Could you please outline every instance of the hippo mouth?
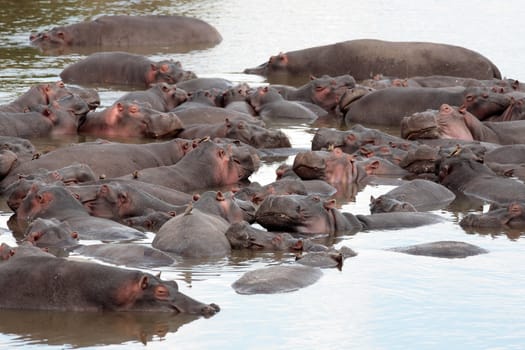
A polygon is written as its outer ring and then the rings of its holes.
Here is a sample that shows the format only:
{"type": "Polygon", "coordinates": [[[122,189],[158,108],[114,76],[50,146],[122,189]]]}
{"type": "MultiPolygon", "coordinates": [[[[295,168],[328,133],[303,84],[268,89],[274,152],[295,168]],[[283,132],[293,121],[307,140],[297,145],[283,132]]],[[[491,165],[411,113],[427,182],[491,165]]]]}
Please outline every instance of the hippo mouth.
{"type": "Polygon", "coordinates": [[[416,130],[412,130],[405,133],[403,137],[408,140],[425,139],[436,139],[440,137],[440,134],[438,128],[434,126],[434,127],[421,128],[421,129],[416,130]]]}

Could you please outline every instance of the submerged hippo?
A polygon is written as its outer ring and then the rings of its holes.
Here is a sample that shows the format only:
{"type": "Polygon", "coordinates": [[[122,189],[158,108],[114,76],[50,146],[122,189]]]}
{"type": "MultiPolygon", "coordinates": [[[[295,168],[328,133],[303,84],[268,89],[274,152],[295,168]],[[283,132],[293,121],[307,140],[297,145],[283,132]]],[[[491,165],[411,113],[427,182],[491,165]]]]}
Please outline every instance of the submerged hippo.
{"type": "Polygon", "coordinates": [[[290,292],[303,288],[316,282],[322,275],[322,271],[318,268],[301,265],[278,265],[247,272],[231,285],[238,294],[268,294],[290,292]]]}
{"type": "Polygon", "coordinates": [[[488,212],[480,214],[474,214],[472,213],[467,215],[460,221],[460,225],[464,228],[477,228],[484,229],[482,228],[501,229],[523,229],[525,226],[525,203],[522,201],[513,201],[507,205],[501,206],[492,206],[488,212]]]}
{"type": "Polygon", "coordinates": [[[31,34],[30,39],[31,44],[38,47],[43,51],[47,53],[74,51],[86,51],[90,52],[103,51],[114,48],[119,48],[123,49],[135,47],[159,47],[170,46],[170,49],[182,52],[192,49],[209,47],[222,42],[222,37],[214,27],[199,19],[174,15],[153,15],[139,16],[117,15],[115,16],[102,16],[92,21],[87,21],[58,27],[35,34],[31,34]]]}
{"type": "Polygon", "coordinates": [[[443,258],[465,258],[471,256],[488,253],[488,251],[479,247],[465,242],[449,241],[437,241],[439,242],[434,242],[419,244],[403,247],[390,248],[389,250],[414,255],[418,255],[443,258]]]}
{"type": "Polygon", "coordinates": [[[151,84],[163,82],[170,84],[174,84],[180,81],[196,78],[194,72],[182,70],[181,62],[170,60],[153,61],[144,56],[123,52],[97,52],[79,61],[67,66],[60,74],[61,79],[65,82],[83,85],[92,85],[96,87],[103,86],[108,86],[144,88],[148,88],[151,84]]]}

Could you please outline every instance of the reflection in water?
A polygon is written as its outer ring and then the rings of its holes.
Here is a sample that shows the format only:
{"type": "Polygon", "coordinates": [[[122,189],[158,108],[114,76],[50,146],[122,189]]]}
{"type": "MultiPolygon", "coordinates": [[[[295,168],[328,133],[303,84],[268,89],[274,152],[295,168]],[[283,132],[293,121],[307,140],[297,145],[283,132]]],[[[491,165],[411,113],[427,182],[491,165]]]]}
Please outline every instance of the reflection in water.
{"type": "Polygon", "coordinates": [[[0,332],[13,335],[13,343],[60,345],[69,345],[74,348],[92,346],[98,346],[128,342],[139,342],[145,344],[151,341],[164,338],[167,334],[176,332],[180,327],[197,319],[198,317],[185,314],[157,313],[111,312],[98,313],[94,312],[64,312],[1,310],[0,315],[0,332]]]}

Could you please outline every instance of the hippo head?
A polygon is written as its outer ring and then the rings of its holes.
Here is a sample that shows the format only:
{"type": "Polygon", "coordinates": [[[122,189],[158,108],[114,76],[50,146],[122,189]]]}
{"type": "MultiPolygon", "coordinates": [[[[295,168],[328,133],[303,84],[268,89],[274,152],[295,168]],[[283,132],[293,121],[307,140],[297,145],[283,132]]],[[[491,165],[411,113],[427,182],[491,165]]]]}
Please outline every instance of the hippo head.
{"type": "Polygon", "coordinates": [[[131,271],[123,275],[114,282],[113,291],[111,298],[110,307],[119,310],[133,311],[185,313],[209,317],[220,311],[219,305],[213,304],[204,304],[193,299],[180,292],[176,281],[165,281],[154,275],[137,271],[131,271]]]}
{"type": "Polygon", "coordinates": [[[261,204],[256,213],[256,222],[271,231],[283,231],[318,234],[330,234],[335,232],[336,228],[334,214],[335,209],[334,205],[334,201],[324,201],[317,196],[312,195],[308,196],[300,195],[268,195],[261,204]]]}
{"type": "Polygon", "coordinates": [[[487,213],[479,214],[468,214],[460,221],[460,225],[464,228],[493,228],[502,229],[506,228],[515,229],[523,229],[525,226],[525,202],[512,202],[506,206],[489,210],[487,213]]]}
{"type": "Polygon", "coordinates": [[[342,152],[339,148],[335,148],[332,152],[322,151],[312,151],[302,152],[296,155],[294,162],[293,169],[298,176],[305,180],[319,179],[324,180],[331,184],[349,184],[357,181],[357,170],[353,156],[342,152]]]}
{"type": "Polygon", "coordinates": [[[436,118],[437,116],[437,111],[427,110],[428,111],[415,113],[410,116],[404,117],[401,122],[401,137],[408,140],[423,139],[435,139],[440,137],[439,129],[436,118]]]}
{"type": "Polygon", "coordinates": [[[30,41],[31,45],[36,46],[43,50],[53,49],[60,48],[70,45],[73,39],[70,32],[64,27],[56,27],[50,30],[39,32],[40,33],[30,35],[30,41]]]}
{"type": "Polygon", "coordinates": [[[44,248],[51,247],[72,247],[78,245],[78,233],[72,230],[67,222],[61,222],[55,219],[48,219],[36,218],[28,227],[26,233],[26,240],[38,247],[44,248]]]}

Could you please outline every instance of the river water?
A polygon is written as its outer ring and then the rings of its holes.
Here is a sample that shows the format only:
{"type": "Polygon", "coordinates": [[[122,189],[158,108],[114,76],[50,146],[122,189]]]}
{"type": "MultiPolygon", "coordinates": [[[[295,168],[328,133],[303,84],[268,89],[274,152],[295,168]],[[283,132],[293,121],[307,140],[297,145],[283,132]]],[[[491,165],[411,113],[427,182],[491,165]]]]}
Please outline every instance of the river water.
{"type": "MultiPolygon", "coordinates": [[[[413,229],[362,232],[338,239],[336,246],[346,245],[358,252],[358,256],[347,260],[342,270],[327,270],[316,284],[298,291],[284,294],[247,296],[236,294],[230,285],[245,272],[265,266],[293,261],[292,254],[242,253],[214,261],[180,261],[176,266],[161,268],[162,279],[176,279],[181,291],[203,302],[216,302],[223,310],[210,319],[160,315],[58,313],[0,311],[0,347],[49,348],[99,347],[164,349],[169,348],[200,349],[522,349],[525,345],[525,315],[522,298],[525,291],[525,245],[520,231],[488,234],[468,234],[456,224],[469,211],[486,210],[487,206],[465,207],[458,203],[436,213],[446,218],[446,222],[413,229]],[[429,242],[438,240],[457,240],[472,243],[489,250],[489,254],[453,260],[413,256],[386,251],[390,247],[429,242]]],[[[68,24],[105,14],[181,14],[205,19],[220,31],[224,39],[216,48],[174,54],[168,49],[149,54],[152,59],[173,58],[200,76],[218,76],[255,85],[265,84],[261,77],[242,74],[243,69],[260,64],[279,52],[361,38],[407,41],[430,41],[465,46],[490,58],[507,78],[525,79],[525,66],[521,55],[525,52],[525,27],[520,25],[525,9],[519,0],[410,1],[400,0],[338,1],[270,0],[262,2],[234,0],[226,1],[172,1],[154,0],[77,2],[72,0],[47,1],[3,0],[0,15],[0,103],[8,103],[34,83],[56,81],[63,66],[84,57],[76,53],[48,57],[29,45],[28,34],[60,24],[68,24]]],[[[378,196],[392,188],[388,186],[367,186],[350,201],[340,203],[342,211],[367,214],[370,195],[378,196]]],[[[300,125],[282,129],[290,136],[293,146],[309,147],[312,134],[308,126],[300,125]]],[[[250,179],[265,184],[274,180],[274,171],[281,162],[266,163],[250,179]]],[[[0,242],[16,244],[5,223],[10,214],[2,202],[1,224],[6,230],[0,234],[0,242]]],[[[110,105],[123,91],[100,89],[103,107],[110,105]]],[[[39,149],[51,148],[77,139],[34,140],[39,149]]],[[[13,285],[0,288],[17,288],[13,285]]]]}

